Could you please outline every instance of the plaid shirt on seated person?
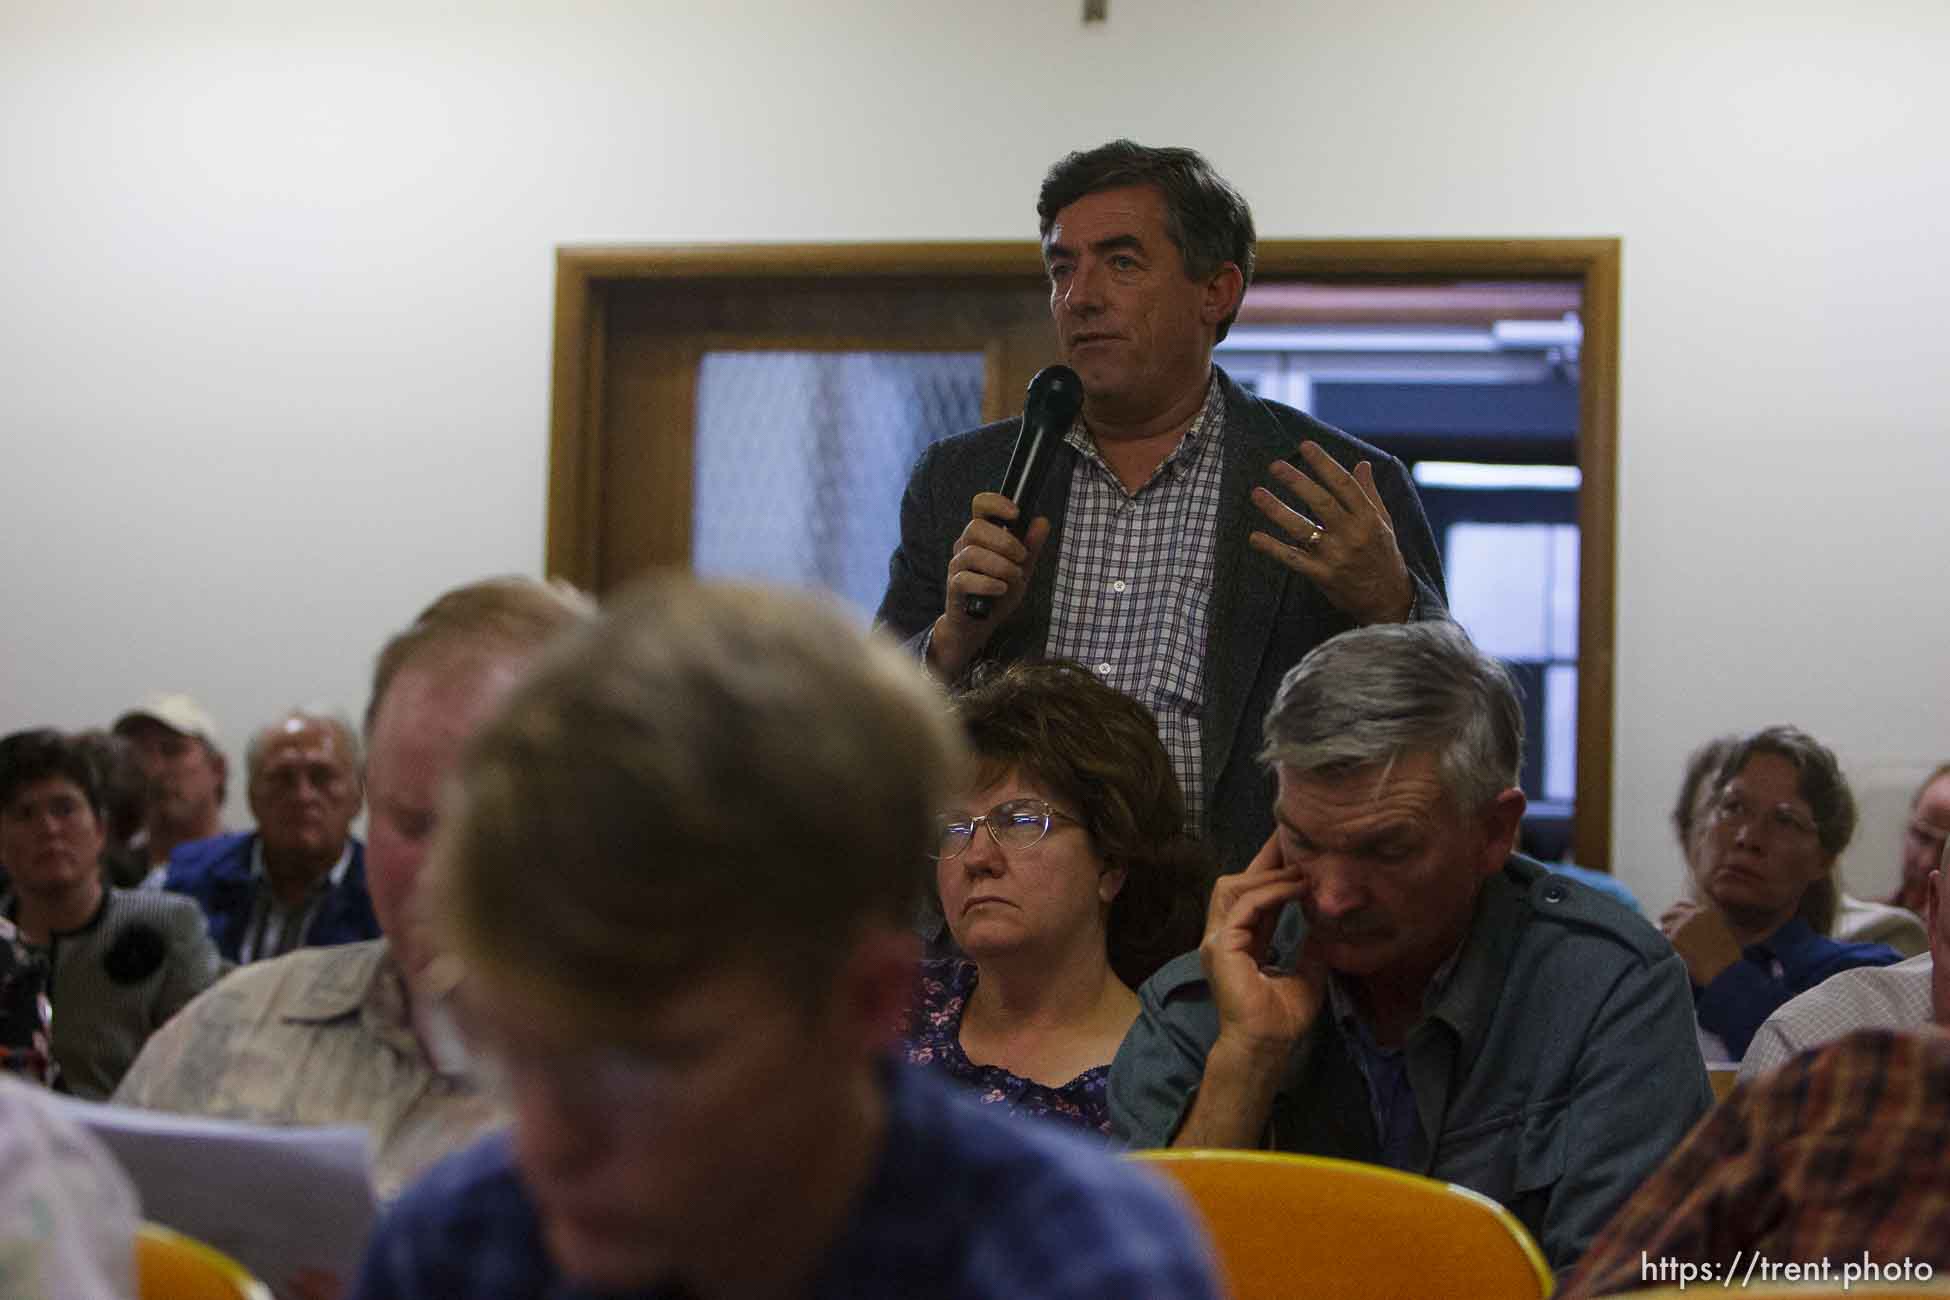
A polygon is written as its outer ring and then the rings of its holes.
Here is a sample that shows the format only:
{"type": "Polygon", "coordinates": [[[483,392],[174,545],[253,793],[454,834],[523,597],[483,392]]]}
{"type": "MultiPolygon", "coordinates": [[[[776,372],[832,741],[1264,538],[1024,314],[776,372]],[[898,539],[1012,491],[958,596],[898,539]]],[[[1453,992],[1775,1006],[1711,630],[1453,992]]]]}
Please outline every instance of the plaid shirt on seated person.
{"type": "Polygon", "coordinates": [[[1607,1224],[1580,1264],[1560,1300],[1677,1283],[1684,1265],[1690,1281],[1786,1282],[1785,1264],[1828,1269],[1827,1282],[1838,1285],[1851,1265],[1854,1280],[1917,1281],[1950,1269],[1950,1034],[1933,1027],[1911,1034],[1874,1030],[1855,1033],[1739,1088],[1707,1115],[1607,1224]]]}

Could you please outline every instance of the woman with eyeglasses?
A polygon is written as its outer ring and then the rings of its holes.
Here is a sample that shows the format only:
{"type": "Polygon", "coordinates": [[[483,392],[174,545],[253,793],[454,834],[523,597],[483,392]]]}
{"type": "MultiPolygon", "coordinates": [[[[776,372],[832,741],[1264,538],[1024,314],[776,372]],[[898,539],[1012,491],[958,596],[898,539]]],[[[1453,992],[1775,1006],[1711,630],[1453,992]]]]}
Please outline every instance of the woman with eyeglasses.
{"type": "Polygon", "coordinates": [[[1661,926],[1687,965],[1694,987],[1696,1011],[1709,1064],[1739,1062],[1760,1025],[1785,1001],[1845,969],[1893,964],[1900,954],[1882,944],[1841,942],[1829,937],[1840,895],[1834,867],[1856,828],[1856,805],[1832,751],[1794,727],[1776,726],[1739,739],[1726,748],[1689,836],[1681,829],[1694,875],[1695,902],[1678,903],[1662,917],[1661,926]]]}
{"type": "Polygon", "coordinates": [[[908,1060],[947,1072],[972,1086],[983,1101],[1109,1133],[1106,1087],[1109,1065],[1139,1009],[1135,989],[1158,965],[1198,944],[1209,860],[1184,830],[1185,804],[1149,711],[1072,663],[1015,663],[959,695],[953,705],[975,756],[970,787],[937,819],[934,884],[949,932],[963,956],[924,962],[919,1003],[908,1028],[908,1060]]]}
{"type": "Polygon", "coordinates": [[[1941,763],[1919,785],[1911,798],[1901,857],[1902,874],[1895,893],[1887,902],[1920,917],[1926,912],[1929,890],[1929,876],[1943,860],[1950,824],[1950,763],[1941,763]]]}

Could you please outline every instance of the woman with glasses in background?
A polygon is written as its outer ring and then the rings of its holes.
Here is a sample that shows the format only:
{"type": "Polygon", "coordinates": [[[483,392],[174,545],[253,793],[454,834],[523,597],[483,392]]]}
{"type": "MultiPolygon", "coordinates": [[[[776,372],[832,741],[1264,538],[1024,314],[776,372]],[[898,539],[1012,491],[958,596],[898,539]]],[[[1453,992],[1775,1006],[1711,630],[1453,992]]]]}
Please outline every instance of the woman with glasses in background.
{"type": "Polygon", "coordinates": [[[1109,1065],[1139,1009],[1135,988],[1165,961],[1197,945],[1211,868],[1205,851],[1184,833],[1184,800],[1150,712],[1073,663],[1015,663],[957,696],[953,706],[975,756],[968,790],[938,818],[934,884],[949,932],[962,955],[923,963],[920,1000],[907,1031],[908,1060],[945,1071],[973,1087],[981,1100],[1109,1133],[1106,1088],[1109,1065]]]}
{"type": "Polygon", "coordinates": [[[1856,805],[1833,753],[1814,738],[1793,727],[1777,725],[1731,743],[1714,774],[1710,797],[1700,801],[1700,815],[1689,839],[1696,901],[1677,904],[1662,917],[1661,926],[1688,967],[1694,988],[1697,1015],[1709,1064],[1738,1063],[1759,1026],[1787,1000],[1847,968],[1893,964],[1900,955],[1883,944],[1842,942],[1828,938],[1840,896],[1834,865],[1856,829],[1856,805]]]}
{"type": "Polygon", "coordinates": [[[1950,763],[1941,763],[1917,787],[1911,799],[1901,855],[1902,875],[1895,893],[1887,902],[1921,917],[1927,908],[1930,876],[1943,858],[1946,838],[1950,838],[1950,763]]]}

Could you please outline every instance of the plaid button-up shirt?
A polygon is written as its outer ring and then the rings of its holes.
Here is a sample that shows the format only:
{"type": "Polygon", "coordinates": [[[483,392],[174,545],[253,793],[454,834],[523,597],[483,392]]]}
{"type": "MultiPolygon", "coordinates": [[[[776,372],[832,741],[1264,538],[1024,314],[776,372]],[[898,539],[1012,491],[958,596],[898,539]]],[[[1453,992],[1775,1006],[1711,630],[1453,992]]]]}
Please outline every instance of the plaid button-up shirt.
{"type": "Polygon", "coordinates": [[[1877,1030],[1854,1034],[1740,1087],[1708,1115],[1611,1220],[1586,1254],[1560,1300],[1677,1283],[1680,1264],[1712,1268],[1690,1278],[1723,1287],[1784,1280],[1768,1266],[1828,1263],[1830,1284],[1840,1285],[1844,1266],[1927,1264],[1940,1276],[1950,1263],[1950,1035],[1927,1028],[1916,1035],[1877,1030]]]}
{"type": "Polygon", "coordinates": [[[1066,439],[1077,450],[1053,595],[1046,655],[1077,661],[1151,710],[1185,797],[1188,831],[1199,833],[1203,818],[1202,710],[1206,697],[1204,666],[1212,591],[1223,457],[1224,394],[1215,371],[1202,408],[1176,448],[1137,491],[1129,491],[1102,458],[1080,416],[1066,439]]]}

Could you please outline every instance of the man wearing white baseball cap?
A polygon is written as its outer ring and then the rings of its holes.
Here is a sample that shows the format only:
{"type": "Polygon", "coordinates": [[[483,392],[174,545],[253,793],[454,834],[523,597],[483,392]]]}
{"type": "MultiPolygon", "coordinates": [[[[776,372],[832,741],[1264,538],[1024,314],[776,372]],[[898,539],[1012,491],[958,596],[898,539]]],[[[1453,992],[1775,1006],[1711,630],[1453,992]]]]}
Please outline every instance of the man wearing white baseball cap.
{"type": "Polygon", "coordinates": [[[144,825],[130,847],[145,858],[149,869],[142,886],[153,889],[161,885],[171,853],[181,844],[218,835],[223,831],[221,816],[227,781],[227,762],[217,743],[218,729],[210,714],[186,693],[156,692],[118,718],[112,730],[130,741],[149,786],[144,825]]]}

